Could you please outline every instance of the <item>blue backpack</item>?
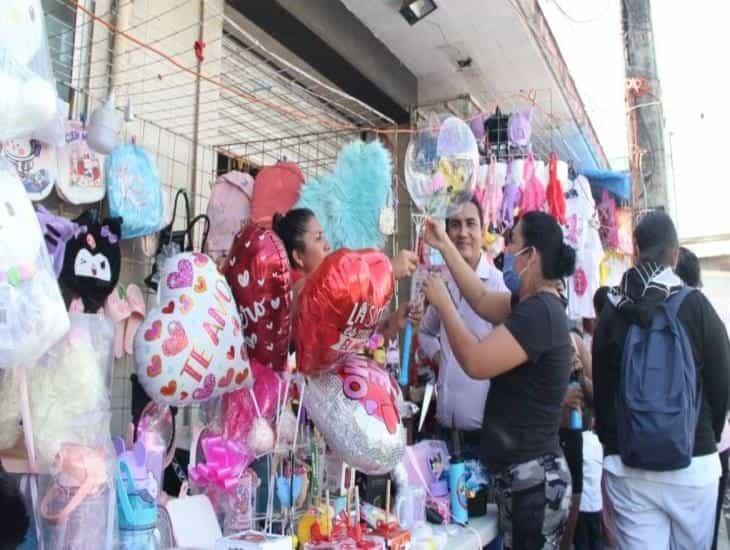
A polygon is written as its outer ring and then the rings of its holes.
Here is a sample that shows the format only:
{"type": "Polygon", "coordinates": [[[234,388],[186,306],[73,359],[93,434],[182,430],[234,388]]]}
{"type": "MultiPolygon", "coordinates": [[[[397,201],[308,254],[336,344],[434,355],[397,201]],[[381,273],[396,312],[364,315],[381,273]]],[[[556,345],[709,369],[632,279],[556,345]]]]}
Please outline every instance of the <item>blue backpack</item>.
{"type": "Polygon", "coordinates": [[[617,424],[618,446],[622,461],[626,466],[654,471],[670,471],[687,467],[691,463],[701,399],[692,347],[687,333],[677,317],[682,301],[694,290],[684,287],[656,309],[649,329],[632,324],[629,328],[624,348],[617,401],[617,424]]]}

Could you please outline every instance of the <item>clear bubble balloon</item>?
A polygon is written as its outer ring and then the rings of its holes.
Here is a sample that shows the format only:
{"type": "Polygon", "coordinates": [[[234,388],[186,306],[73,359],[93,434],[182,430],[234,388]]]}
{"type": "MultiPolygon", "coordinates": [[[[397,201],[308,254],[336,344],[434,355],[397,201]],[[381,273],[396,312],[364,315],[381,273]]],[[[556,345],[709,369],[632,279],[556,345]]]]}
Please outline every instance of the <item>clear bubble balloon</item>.
{"type": "Polygon", "coordinates": [[[436,218],[445,218],[458,212],[471,197],[474,190],[479,159],[477,143],[469,126],[457,117],[448,117],[440,123],[437,135],[433,125],[434,119],[430,118],[427,126],[417,133],[408,145],[405,162],[405,179],[407,188],[414,203],[420,211],[436,218]]]}

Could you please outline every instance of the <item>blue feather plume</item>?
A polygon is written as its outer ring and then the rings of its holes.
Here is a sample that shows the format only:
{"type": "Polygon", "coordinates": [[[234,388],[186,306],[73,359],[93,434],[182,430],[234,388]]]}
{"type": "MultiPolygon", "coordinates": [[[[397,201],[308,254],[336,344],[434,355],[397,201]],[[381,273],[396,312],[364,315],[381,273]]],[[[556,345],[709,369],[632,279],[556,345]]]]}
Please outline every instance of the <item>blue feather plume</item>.
{"type": "Polygon", "coordinates": [[[358,140],[344,146],[339,154],[333,171],[308,180],[302,188],[297,207],[306,207],[313,211],[322,225],[329,242],[334,250],[341,248],[361,249],[366,248],[382,248],[385,242],[385,236],[379,231],[379,222],[380,212],[387,202],[391,186],[392,163],[390,154],[380,141],[365,142],[358,140]]]}

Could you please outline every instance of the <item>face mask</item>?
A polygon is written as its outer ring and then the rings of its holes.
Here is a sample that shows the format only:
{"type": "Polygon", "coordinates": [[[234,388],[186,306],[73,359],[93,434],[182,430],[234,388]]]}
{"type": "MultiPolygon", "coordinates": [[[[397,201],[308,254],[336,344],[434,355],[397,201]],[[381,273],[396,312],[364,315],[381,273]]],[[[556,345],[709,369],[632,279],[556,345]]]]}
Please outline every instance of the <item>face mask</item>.
{"type": "Polygon", "coordinates": [[[521,283],[521,273],[515,272],[514,267],[516,258],[525,252],[529,248],[527,247],[515,254],[507,252],[504,253],[503,271],[503,279],[505,284],[512,294],[519,294],[521,283]]]}

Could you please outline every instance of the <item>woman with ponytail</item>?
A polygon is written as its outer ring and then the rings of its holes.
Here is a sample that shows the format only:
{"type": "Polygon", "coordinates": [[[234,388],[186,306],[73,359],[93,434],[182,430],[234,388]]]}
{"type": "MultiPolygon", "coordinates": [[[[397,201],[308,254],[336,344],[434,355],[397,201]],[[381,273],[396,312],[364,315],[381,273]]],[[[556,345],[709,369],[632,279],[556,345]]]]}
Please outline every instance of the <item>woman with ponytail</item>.
{"type": "Polygon", "coordinates": [[[564,531],[571,503],[571,476],[560,446],[558,434],[561,410],[571,371],[572,349],[564,303],[559,293],[561,280],[573,273],[575,266],[575,251],[563,242],[563,233],[557,222],[549,214],[534,211],[522,216],[515,228],[505,254],[504,277],[510,292],[500,293],[487,291],[451,242],[440,223],[430,219],[426,225],[426,241],[440,251],[461,293],[475,312],[498,327],[482,341],[478,340],[462,322],[441,278],[432,275],[424,285],[430,305],[436,308],[458,362],[468,375],[477,379],[492,379],[484,411],[482,434],[482,457],[496,483],[500,529],[506,548],[558,548],[564,531]]]}

